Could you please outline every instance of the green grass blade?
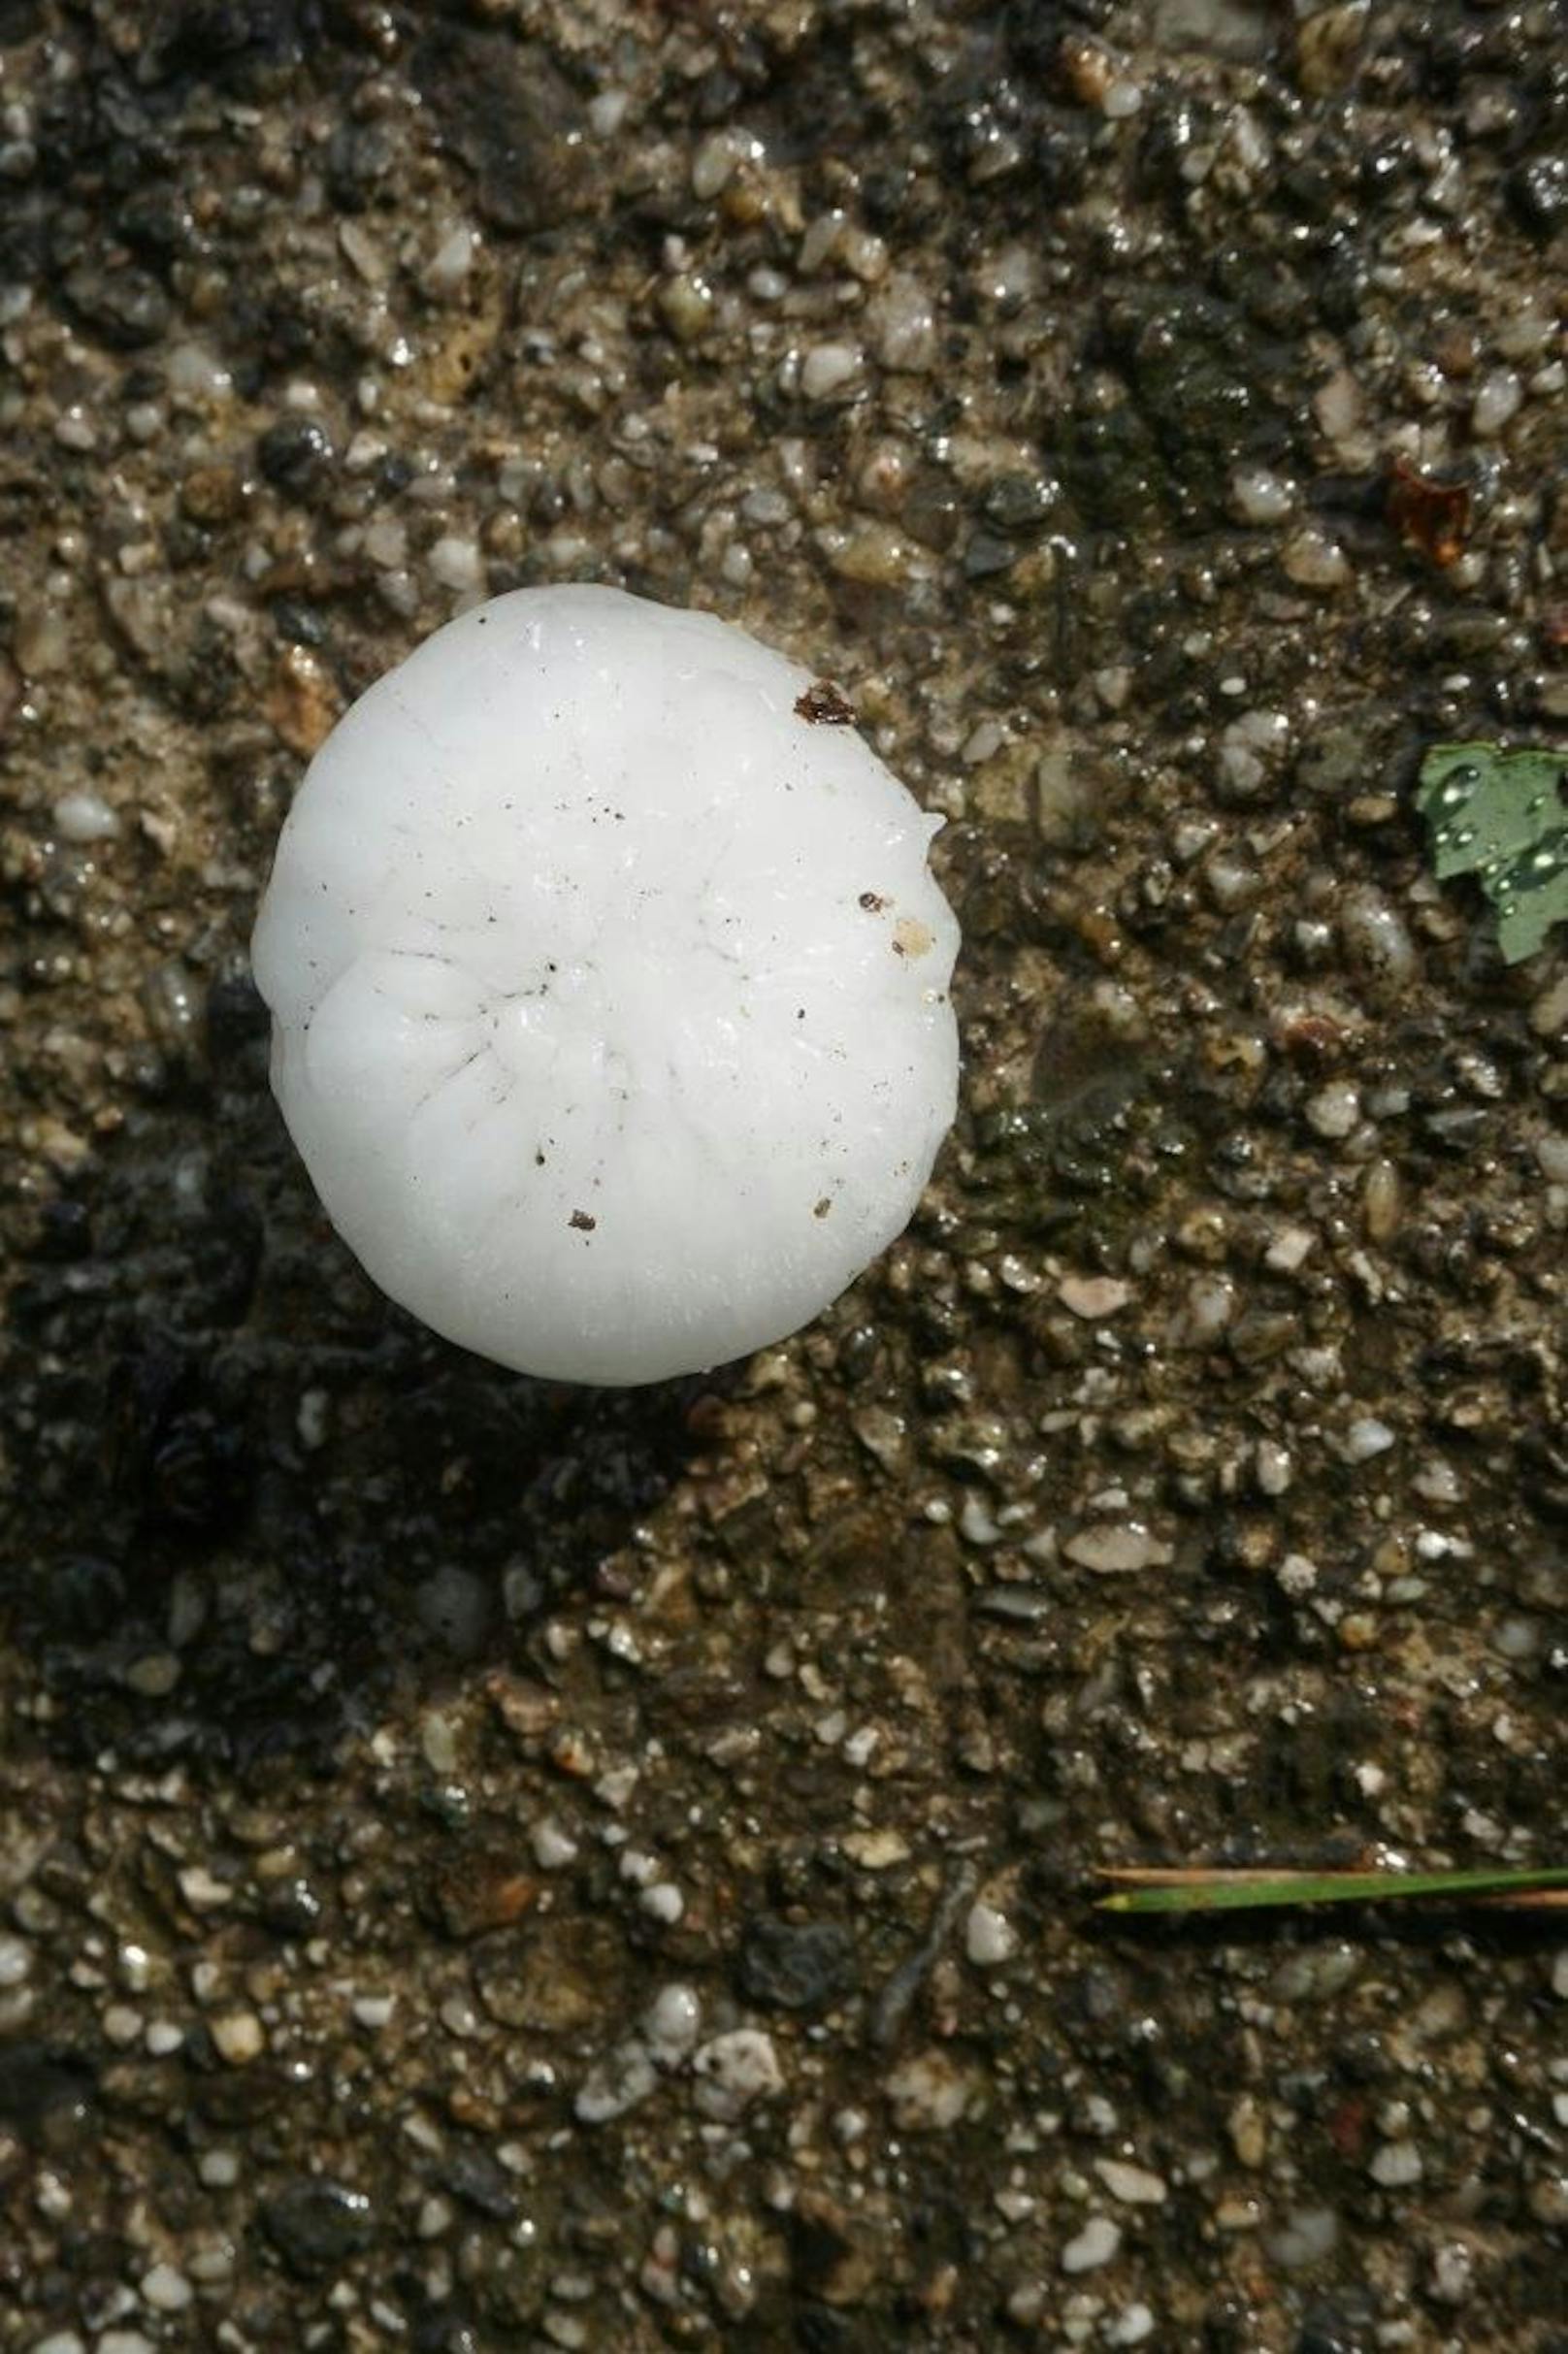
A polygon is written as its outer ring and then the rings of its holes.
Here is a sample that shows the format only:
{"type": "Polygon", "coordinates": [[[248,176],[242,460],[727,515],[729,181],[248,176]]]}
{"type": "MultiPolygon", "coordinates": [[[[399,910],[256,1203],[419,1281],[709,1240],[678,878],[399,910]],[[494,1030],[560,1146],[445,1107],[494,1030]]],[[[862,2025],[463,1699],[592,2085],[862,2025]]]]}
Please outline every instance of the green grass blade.
{"type": "Polygon", "coordinates": [[[1126,1914],[1170,1914],[1425,1898],[1459,1900],[1526,1896],[1568,1889],[1568,1869],[1525,1870],[1480,1869],[1417,1872],[1367,1871],[1315,1873],[1304,1871],[1167,1874],[1103,1870],[1099,1877],[1127,1882],[1096,1902],[1096,1909],[1126,1914]]]}

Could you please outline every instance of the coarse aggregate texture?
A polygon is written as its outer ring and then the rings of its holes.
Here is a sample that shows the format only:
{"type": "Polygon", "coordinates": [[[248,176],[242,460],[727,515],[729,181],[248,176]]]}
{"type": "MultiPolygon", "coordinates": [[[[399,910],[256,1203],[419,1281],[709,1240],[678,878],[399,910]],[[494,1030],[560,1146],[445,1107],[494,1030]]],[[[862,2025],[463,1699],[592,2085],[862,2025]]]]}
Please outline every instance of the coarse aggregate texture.
{"type": "Polygon", "coordinates": [[[1561,936],[1506,969],[1474,883],[1433,881],[1408,787],[1431,740],[1564,740],[1561,241],[1568,68],[1545,0],[1029,5],[305,0],[0,0],[0,1110],[4,1302],[0,1873],[0,2347],[509,2349],[1166,2347],[1236,2354],[1561,2348],[1568,2190],[1568,1932],[1561,1913],[1109,1928],[1086,1908],[1085,1873],[1107,1861],[1564,1861],[1568,961],[1561,936]],[[390,1310],[330,1236],[266,1093],[264,1020],[243,955],[270,846],[305,762],[347,701],[466,599],[572,577],[711,607],[838,680],[871,742],[947,826],[934,864],[962,921],[965,1099],[915,1228],[814,1328],[716,1379],[595,1395],[495,1373],[390,1310]],[[1462,498],[1390,503],[1393,460],[1462,498]]]}

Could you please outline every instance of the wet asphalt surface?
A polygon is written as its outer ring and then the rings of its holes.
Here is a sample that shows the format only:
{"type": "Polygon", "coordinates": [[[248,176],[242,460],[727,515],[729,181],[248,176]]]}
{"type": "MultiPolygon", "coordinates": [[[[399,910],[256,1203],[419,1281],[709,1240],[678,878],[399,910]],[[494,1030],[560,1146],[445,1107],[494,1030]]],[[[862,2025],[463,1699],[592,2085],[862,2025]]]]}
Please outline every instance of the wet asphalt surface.
{"type": "Polygon", "coordinates": [[[1111,6],[375,4],[370,0],[0,0],[0,1219],[7,1267],[0,1390],[0,2346],[51,2354],[149,2348],[1195,2348],[1229,2354],[1568,2347],[1568,1927],[1555,1915],[1372,1911],[1179,1926],[1096,1916],[1092,1875],[1118,1863],[1564,1865],[1568,950],[1506,966],[1476,886],[1434,881],[1409,789],[1433,741],[1565,741],[1564,231],[1568,48],[1548,6],[1111,6]],[[809,1331],[741,1366],[648,1391],[571,1391],[501,1373],[426,1335],[372,1291],[325,1225],[274,1110],[245,944],[278,825],[306,761],[348,700],[465,599],[578,577],[722,611],[840,683],[879,750],[947,825],[934,857],[963,924],[964,1108],[911,1232],[809,1331]]]}

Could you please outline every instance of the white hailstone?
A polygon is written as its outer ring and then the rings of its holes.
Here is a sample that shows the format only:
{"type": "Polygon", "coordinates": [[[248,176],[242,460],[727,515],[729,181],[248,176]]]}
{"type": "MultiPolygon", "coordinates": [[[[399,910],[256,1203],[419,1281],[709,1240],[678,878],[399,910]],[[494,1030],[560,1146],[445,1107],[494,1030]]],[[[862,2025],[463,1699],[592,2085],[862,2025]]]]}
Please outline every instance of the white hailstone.
{"type": "Polygon", "coordinates": [[[925,861],[939,819],[925,815],[803,670],[712,616],[663,607],[604,587],[520,590],[468,611],[367,691],[318,752],[284,828],[253,939],[254,975],[274,1016],[273,1083],[285,1120],[336,1227],[383,1290],[452,1341],[541,1377],[620,1386],[702,1370],[788,1335],[826,1307],[908,1222],[955,1109],[959,1049],[948,987],[959,932],[925,861]]]}

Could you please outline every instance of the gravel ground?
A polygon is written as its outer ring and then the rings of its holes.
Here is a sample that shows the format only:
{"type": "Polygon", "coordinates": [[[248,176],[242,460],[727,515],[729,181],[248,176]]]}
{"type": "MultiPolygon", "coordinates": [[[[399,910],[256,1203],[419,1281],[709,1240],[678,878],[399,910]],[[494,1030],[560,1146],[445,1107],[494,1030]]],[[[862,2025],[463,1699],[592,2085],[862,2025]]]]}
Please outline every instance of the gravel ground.
{"type": "Polygon", "coordinates": [[[0,1065],[5,1306],[0,1859],[0,2346],[43,2354],[193,2349],[1121,2348],[1267,2354],[1567,2346],[1568,1915],[1346,1916],[1127,1933],[1089,1910],[1089,1874],[1116,1861],[1564,1863],[1568,959],[1562,937],[1508,969],[1475,886],[1433,882],[1407,789],[1423,744],[1477,733],[1551,744],[1568,730],[1562,320],[1568,54],[1548,0],[1353,0],[1306,16],[1278,0],[760,1],[0,0],[0,1065]],[[420,635],[486,589],[585,576],[717,608],[839,681],[894,768],[949,821],[936,859],[964,924],[964,1108],[913,1231],[811,1331],[719,1377],[621,1395],[504,1376],[425,1335],[371,1291],[323,1223],[272,1107],[245,942],[281,810],[334,715],[420,635]]]}

